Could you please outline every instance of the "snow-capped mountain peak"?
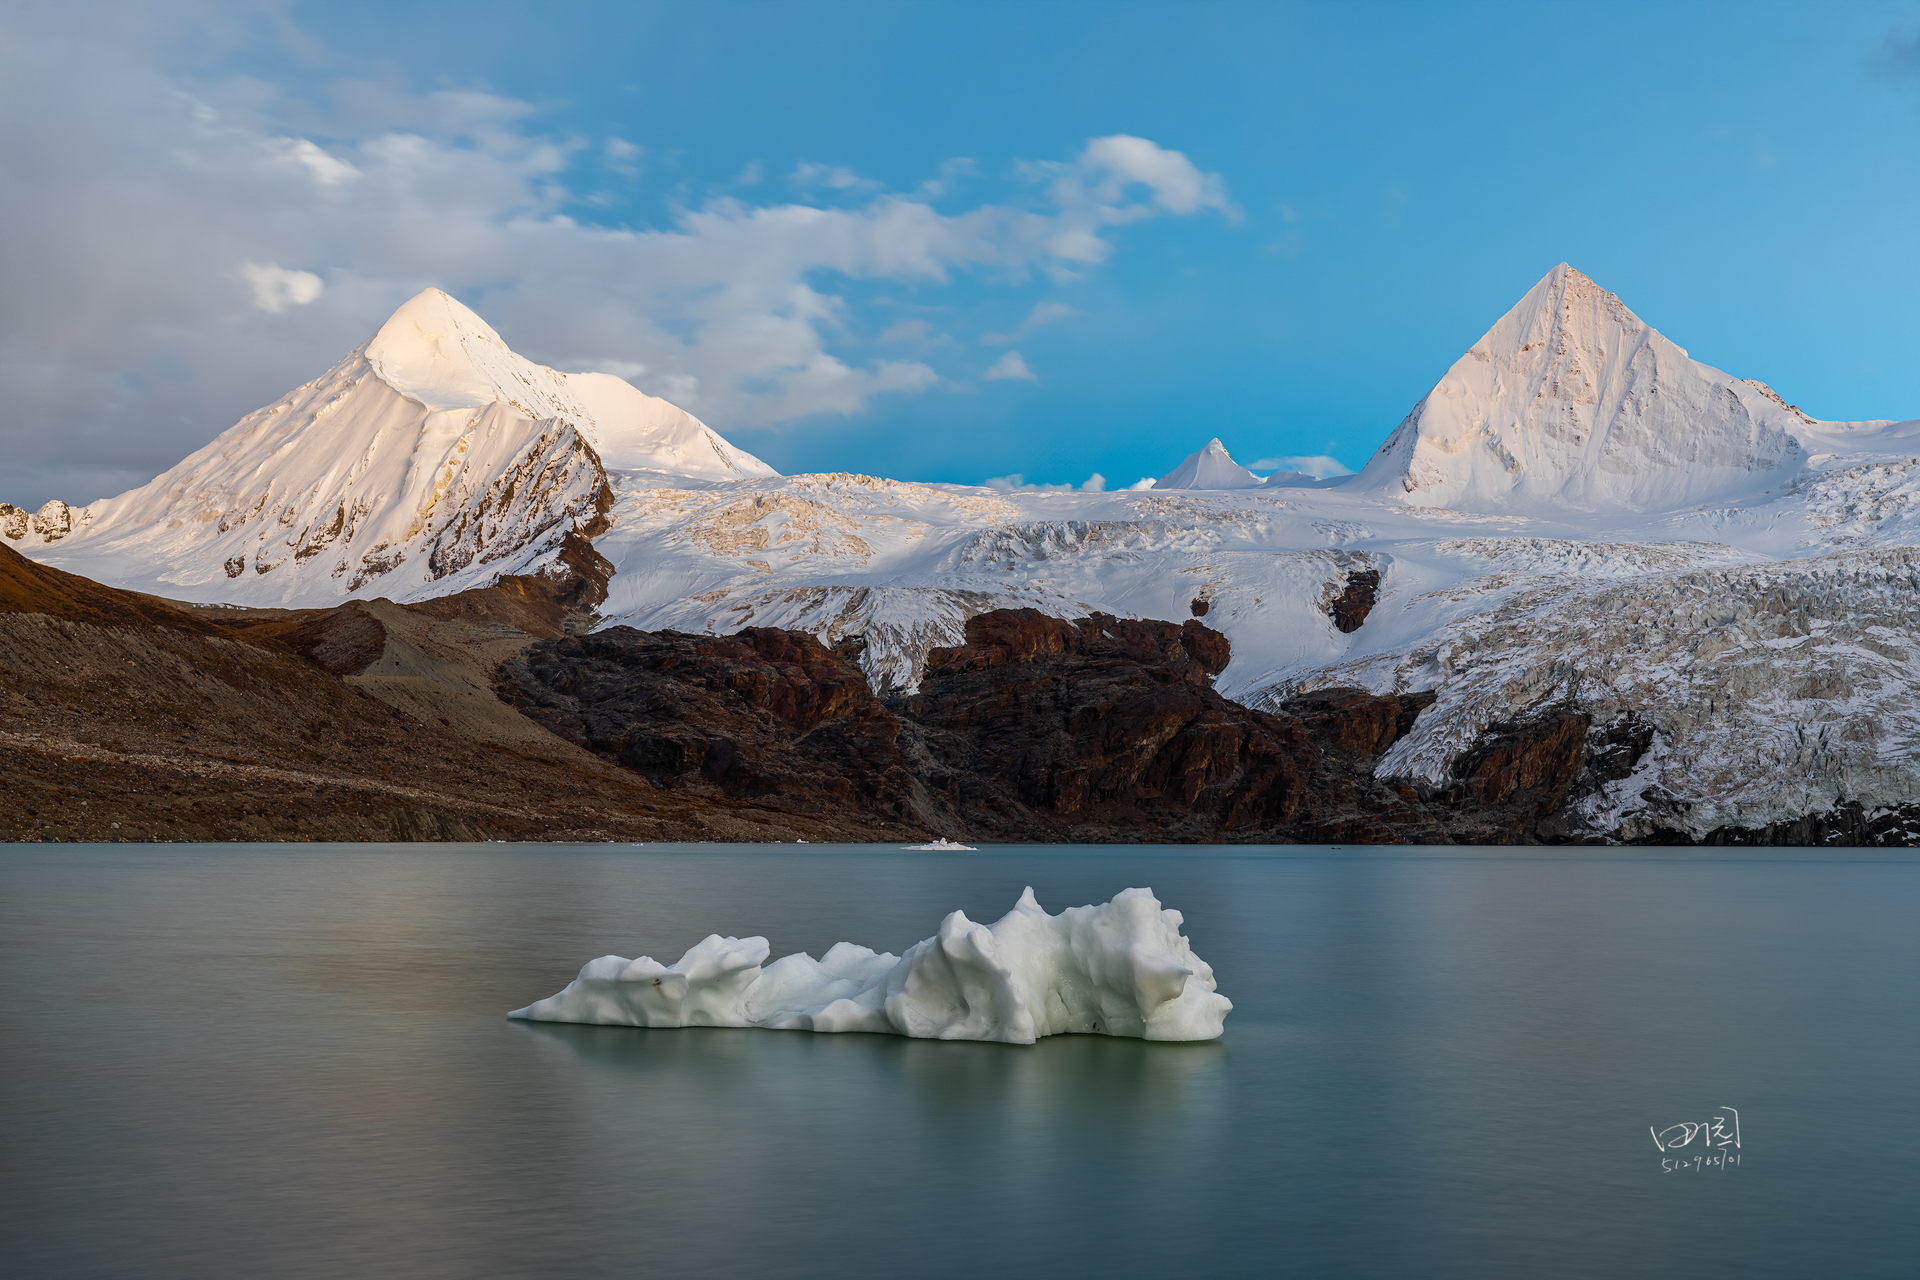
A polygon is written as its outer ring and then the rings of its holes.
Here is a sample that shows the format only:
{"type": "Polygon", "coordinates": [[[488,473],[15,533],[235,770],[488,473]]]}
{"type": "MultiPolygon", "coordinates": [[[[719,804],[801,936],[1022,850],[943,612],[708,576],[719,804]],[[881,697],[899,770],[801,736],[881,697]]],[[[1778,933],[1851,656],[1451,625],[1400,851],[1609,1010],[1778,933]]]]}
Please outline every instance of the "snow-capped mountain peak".
{"type": "Polygon", "coordinates": [[[1177,467],[1154,483],[1154,490],[1231,490],[1258,487],[1264,482],[1262,478],[1233,461],[1220,439],[1216,437],[1200,450],[1190,455],[1177,467]]]}
{"type": "Polygon", "coordinates": [[[1594,511],[1671,509],[1767,487],[1796,470],[1807,456],[1794,432],[1817,424],[1765,387],[1699,363],[1586,276],[1563,262],[1547,274],[1451,368],[1386,442],[1352,486],[1398,492],[1411,505],[1493,511],[1553,504],[1594,511]]]}
{"type": "Polygon", "coordinates": [[[544,565],[576,526],[591,535],[605,529],[612,500],[607,470],[648,470],[705,480],[764,478],[778,474],[679,409],[608,375],[562,373],[517,356],[479,316],[440,290],[427,289],[407,302],[369,339],[322,376],[247,417],[148,485],[87,507],[7,522],[1,533],[47,546],[42,558],[127,586],[173,597],[265,605],[329,603],[353,594],[383,594],[402,600],[453,591],[544,565]]]}
{"type": "Polygon", "coordinates": [[[431,410],[477,407],[495,403],[508,404],[530,419],[557,418],[576,424],[608,469],[657,471],[713,480],[777,477],[778,473],[757,458],[730,444],[692,415],[662,399],[644,394],[619,377],[601,373],[563,373],[519,357],[480,316],[441,290],[429,288],[399,308],[366,345],[365,353],[377,376],[400,393],[431,410]]]}
{"type": "Polygon", "coordinates": [[[533,418],[579,416],[580,408],[566,392],[563,375],[518,357],[489,325],[474,312],[439,289],[429,287],[399,307],[364,346],[364,353],[375,374],[395,390],[431,410],[478,407],[497,402],[514,404],[533,418]]]}

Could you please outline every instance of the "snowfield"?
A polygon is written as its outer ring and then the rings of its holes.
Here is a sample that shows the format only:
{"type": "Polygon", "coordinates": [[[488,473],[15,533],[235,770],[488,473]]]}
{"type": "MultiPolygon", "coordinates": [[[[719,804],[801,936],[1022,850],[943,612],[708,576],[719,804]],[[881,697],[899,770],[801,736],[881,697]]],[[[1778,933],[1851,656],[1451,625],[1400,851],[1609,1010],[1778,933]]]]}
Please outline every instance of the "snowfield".
{"type": "Polygon", "coordinates": [[[1254,476],[1212,440],[1152,489],[1110,493],[1006,491],[838,474],[781,477],[683,412],[603,375],[559,374],[515,357],[480,319],[436,290],[419,296],[325,377],[249,417],[152,484],[86,509],[0,510],[0,532],[25,554],[111,584],[189,600],[317,606],[356,596],[414,600],[541,568],[576,527],[616,566],[603,624],[718,632],[770,625],[868,641],[864,662],[877,687],[912,688],[929,647],[959,643],[967,617],[1002,606],[1179,620],[1200,613],[1234,643],[1220,691],[1256,707],[1317,687],[1437,691],[1440,699],[1381,763],[1388,775],[1438,782],[1485,728],[1569,707],[1591,713],[1598,731],[1630,714],[1655,732],[1635,774],[1580,802],[1576,832],[1624,839],[1662,826],[1698,835],[1729,825],[1761,826],[1855,800],[1873,811],[1920,800],[1920,673],[1914,639],[1920,589],[1920,421],[1815,421],[1766,387],[1697,363],[1586,277],[1562,263],[1460,359],[1355,477],[1254,476]],[[1362,626],[1343,634],[1327,614],[1353,573],[1379,572],[1378,600],[1362,626]]]}

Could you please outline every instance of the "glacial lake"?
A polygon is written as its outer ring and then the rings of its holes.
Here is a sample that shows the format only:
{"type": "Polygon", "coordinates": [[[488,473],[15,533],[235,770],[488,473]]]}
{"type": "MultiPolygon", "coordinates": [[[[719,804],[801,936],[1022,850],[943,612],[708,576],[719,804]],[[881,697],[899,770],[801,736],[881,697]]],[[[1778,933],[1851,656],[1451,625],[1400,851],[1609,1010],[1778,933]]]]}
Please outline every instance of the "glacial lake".
{"type": "Polygon", "coordinates": [[[1004,1277],[1911,1276],[1920,1254],[1920,860],[1899,851],[1446,850],[1000,847],[924,854],[870,846],[483,846],[0,845],[0,1254],[20,1277],[1004,1277]],[[517,1023],[502,1015],[564,986],[584,961],[608,952],[672,960],[707,933],[768,935],[775,956],[848,939],[899,953],[955,908],[990,923],[1030,884],[1051,911],[1147,885],[1186,916],[1188,935],[1235,1004],[1223,1041],[1191,1045],[1066,1036],[1027,1047],[737,1030],[644,1030],[517,1023]],[[1676,1152],[1656,1144],[1683,1124],[1710,1125],[1676,1152]]]}

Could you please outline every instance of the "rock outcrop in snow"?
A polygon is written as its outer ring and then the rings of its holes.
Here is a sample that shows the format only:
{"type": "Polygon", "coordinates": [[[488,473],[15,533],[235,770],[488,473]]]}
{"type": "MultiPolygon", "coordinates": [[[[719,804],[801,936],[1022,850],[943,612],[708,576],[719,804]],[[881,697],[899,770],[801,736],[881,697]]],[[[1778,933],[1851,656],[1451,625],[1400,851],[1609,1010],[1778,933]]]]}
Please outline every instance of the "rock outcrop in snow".
{"type": "Polygon", "coordinates": [[[91,518],[91,513],[84,507],[77,512],[66,503],[57,499],[46,502],[37,511],[31,512],[8,503],[0,503],[0,536],[15,542],[44,543],[57,542],[72,532],[76,523],[83,525],[91,518]]]}
{"type": "Polygon", "coordinates": [[[766,938],[707,937],[669,967],[651,959],[607,956],[588,962],[567,989],[508,1015],[517,1019],[665,1028],[709,1026],[828,1032],[878,1032],[919,1038],[1031,1044],[1040,1037],[1080,1032],[1178,1042],[1219,1038],[1232,1003],[1216,991],[1212,969],[1191,952],[1178,911],[1164,909],[1149,889],[1129,888],[1105,903],[1046,913],[1028,887],[1010,912],[991,926],[974,923],[958,910],[945,917],[935,934],[898,957],[842,941],[817,960],[802,952],[763,966],[770,949],[766,938]]]}

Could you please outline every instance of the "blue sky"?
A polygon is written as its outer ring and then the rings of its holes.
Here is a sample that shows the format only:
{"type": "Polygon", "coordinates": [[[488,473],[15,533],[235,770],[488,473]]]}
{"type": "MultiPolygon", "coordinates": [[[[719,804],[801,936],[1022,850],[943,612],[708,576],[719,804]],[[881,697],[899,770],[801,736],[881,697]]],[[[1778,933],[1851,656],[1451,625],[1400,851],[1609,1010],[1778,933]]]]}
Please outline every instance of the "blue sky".
{"type": "Polygon", "coordinates": [[[563,368],[606,367],[687,406],[783,471],[854,470],[909,479],[1123,484],[1164,471],[1216,434],[1244,461],[1325,454],[1356,468],[1454,359],[1556,261],[1570,260],[1702,361],[1767,382],[1818,417],[1919,416],[1920,5],[861,3],[359,4],[285,6],[175,5],[162,12],[23,6],[4,19],[9,123],[0,156],[0,213],[11,227],[0,378],[14,407],[0,441],[14,461],[1,500],[88,499],[137,483],[339,356],[419,286],[437,283],[475,307],[522,353],[563,368]]]}

